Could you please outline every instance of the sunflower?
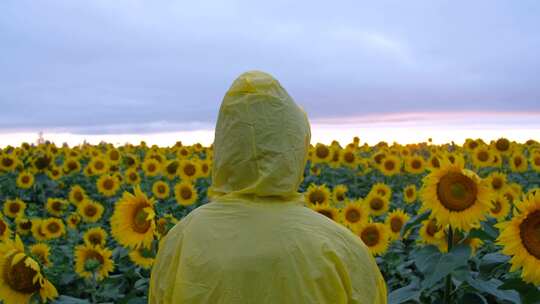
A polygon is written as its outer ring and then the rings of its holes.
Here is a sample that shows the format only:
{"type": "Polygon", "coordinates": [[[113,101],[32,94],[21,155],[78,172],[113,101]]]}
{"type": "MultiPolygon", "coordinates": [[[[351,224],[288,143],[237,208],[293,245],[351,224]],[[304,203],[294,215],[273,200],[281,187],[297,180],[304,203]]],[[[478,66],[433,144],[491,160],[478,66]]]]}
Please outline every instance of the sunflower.
{"type": "Polygon", "coordinates": [[[59,178],[62,177],[62,173],[61,169],[57,166],[56,165],[52,165],[47,173],[50,179],[55,180],[61,179],[59,178]]]}
{"type": "Polygon", "coordinates": [[[392,176],[399,173],[401,169],[401,161],[399,157],[394,155],[387,155],[382,161],[380,167],[379,165],[379,169],[384,175],[388,176],[392,176]]]}
{"type": "Polygon", "coordinates": [[[341,147],[337,146],[331,146],[330,151],[331,151],[331,155],[330,159],[329,164],[332,168],[336,168],[340,166],[341,164],[342,155],[342,151],[341,147]]]}
{"type": "Polygon", "coordinates": [[[433,169],[437,169],[441,167],[441,162],[442,158],[440,155],[432,154],[428,161],[429,168],[433,170],[433,169]]]}
{"type": "Polygon", "coordinates": [[[138,173],[136,168],[130,168],[126,170],[124,174],[126,182],[131,185],[137,185],[140,183],[141,179],[138,173]]]}
{"type": "Polygon", "coordinates": [[[354,201],[352,202],[348,202],[343,209],[340,210],[340,222],[344,225],[352,229],[353,229],[362,224],[368,221],[369,215],[369,210],[366,205],[363,204],[359,201],[354,201]]]}
{"type": "Polygon", "coordinates": [[[464,167],[465,165],[465,160],[464,155],[458,152],[448,152],[444,154],[444,160],[449,163],[455,165],[459,165],[457,166],[464,167]]]}
{"type": "Polygon", "coordinates": [[[118,191],[120,187],[120,182],[116,176],[114,175],[101,175],[97,181],[97,188],[99,192],[103,195],[107,197],[111,197],[115,195],[118,191]]]}
{"type": "Polygon", "coordinates": [[[34,183],[34,175],[28,171],[23,171],[18,174],[16,181],[17,188],[18,187],[22,189],[27,189],[31,188],[34,183]]]}
{"type": "Polygon", "coordinates": [[[114,148],[110,148],[106,153],[106,156],[110,164],[117,165],[119,164],[121,159],[121,155],[119,151],[118,150],[114,148]]]}
{"type": "Polygon", "coordinates": [[[65,235],[65,226],[62,220],[57,218],[48,218],[44,220],[43,220],[41,224],[42,230],[45,235],[47,239],[55,239],[61,237],[64,233],[65,235]]]}
{"type": "Polygon", "coordinates": [[[178,222],[176,218],[170,214],[166,214],[166,215],[156,221],[156,231],[158,232],[158,236],[161,237],[165,236],[172,227],[178,222]]]}
{"type": "Polygon", "coordinates": [[[133,249],[132,249],[129,254],[128,254],[131,261],[137,265],[145,269],[150,269],[152,266],[154,262],[155,256],[152,251],[151,249],[148,249],[144,247],[133,249]]]}
{"type": "Polygon", "coordinates": [[[210,176],[211,168],[211,161],[208,159],[204,159],[206,160],[201,160],[199,164],[200,172],[200,177],[206,178],[210,176]]]}
{"type": "Polygon", "coordinates": [[[123,155],[123,161],[126,167],[131,169],[132,168],[136,169],[138,166],[140,161],[138,156],[134,154],[129,153],[123,155]]]}
{"type": "Polygon", "coordinates": [[[415,202],[417,199],[417,194],[416,185],[412,184],[410,184],[405,187],[403,191],[403,198],[405,202],[410,204],[411,203],[415,202]]]}
{"type": "Polygon", "coordinates": [[[326,163],[330,161],[331,157],[331,152],[329,147],[323,144],[319,143],[318,142],[314,148],[313,147],[312,161],[315,163],[326,163]]]}
{"type": "Polygon", "coordinates": [[[142,168],[144,172],[147,177],[151,177],[156,176],[161,173],[161,163],[157,160],[153,158],[146,158],[142,165],[142,168]]]}
{"type": "Polygon", "coordinates": [[[342,151],[341,163],[347,167],[354,169],[357,165],[358,157],[357,157],[354,149],[347,148],[342,151]]]}
{"type": "Polygon", "coordinates": [[[75,249],[74,255],[75,265],[75,270],[78,275],[83,278],[91,278],[95,274],[96,279],[100,281],[110,275],[108,274],[114,270],[114,263],[112,259],[112,251],[104,247],[92,246],[86,245],[78,245],[75,249]]]}
{"type": "Polygon", "coordinates": [[[437,170],[433,171],[424,178],[421,198],[424,209],[430,209],[437,222],[444,226],[450,224],[452,228],[468,231],[485,219],[485,215],[491,206],[491,197],[489,186],[485,180],[481,180],[474,172],[463,169],[455,165],[447,165],[437,170]]]}
{"type": "Polygon", "coordinates": [[[511,153],[512,149],[512,144],[508,139],[504,138],[499,138],[499,139],[492,143],[493,148],[498,152],[505,155],[511,153]]]}
{"type": "Polygon", "coordinates": [[[380,183],[380,182],[372,185],[370,192],[371,193],[378,195],[385,198],[385,199],[390,200],[392,195],[392,190],[390,186],[384,183],[380,183]]]}
{"type": "Polygon", "coordinates": [[[503,173],[498,172],[494,171],[494,172],[490,173],[486,180],[494,192],[498,192],[502,191],[502,190],[506,184],[507,176],[503,173]]]}
{"type": "Polygon", "coordinates": [[[384,151],[379,151],[371,156],[371,160],[375,167],[377,167],[381,165],[383,160],[386,156],[386,152],[384,151]]]}
{"type": "Polygon", "coordinates": [[[387,250],[389,243],[389,234],[388,227],[381,223],[366,223],[357,229],[356,233],[361,239],[368,248],[372,255],[378,255],[383,254],[387,250]]]}
{"type": "Polygon", "coordinates": [[[510,210],[510,203],[507,197],[502,194],[497,194],[492,200],[492,207],[489,211],[489,215],[495,218],[500,221],[505,219],[508,214],[510,210]]]}
{"type": "Polygon", "coordinates": [[[188,181],[183,181],[181,182],[176,184],[174,188],[174,192],[176,200],[178,204],[183,206],[187,206],[191,205],[195,203],[198,197],[197,191],[192,183],[188,181]]]}
{"type": "Polygon", "coordinates": [[[388,214],[386,218],[385,223],[388,227],[389,232],[391,241],[392,240],[396,240],[400,238],[401,229],[409,219],[409,215],[402,210],[400,209],[396,209],[388,214]]]}
{"type": "Polygon", "coordinates": [[[369,209],[370,215],[377,216],[378,216],[382,215],[388,211],[389,207],[389,201],[387,198],[372,192],[368,194],[364,201],[367,205],[369,209]]]}
{"type": "Polygon", "coordinates": [[[512,265],[510,271],[515,271],[522,268],[521,276],[524,281],[540,286],[540,272],[536,271],[540,268],[540,235],[537,230],[540,225],[540,193],[525,197],[521,203],[516,205],[517,209],[514,213],[513,217],[508,221],[500,223],[495,226],[501,231],[497,240],[498,245],[503,246],[502,253],[512,257],[510,261],[512,265]]]}
{"type": "Polygon", "coordinates": [[[509,160],[511,170],[514,172],[525,172],[528,168],[528,161],[522,153],[518,152],[514,152],[511,156],[509,160]]]}
{"type": "Polygon", "coordinates": [[[335,186],[332,193],[333,201],[336,203],[345,201],[347,197],[346,198],[346,193],[348,190],[347,186],[345,185],[340,184],[335,186]]]}
{"type": "Polygon", "coordinates": [[[179,169],[178,167],[179,173],[179,174],[182,180],[187,181],[194,180],[198,178],[200,174],[200,169],[198,164],[196,161],[188,160],[183,160],[180,164],[179,169]]]}
{"type": "Polygon", "coordinates": [[[311,184],[307,189],[304,195],[305,200],[308,205],[329,204],[330,196],[330,191],[326,185],[319,185],[311,184]]]}
{"type": "Polygon", "coordinates": [[[84,222],[94,223],[96,222],[101,218],[104,211],[104,207],[99,203],[87,199],[81,203],[77,206],[77,211],[82,218],[84,222]]]}
{"type": "Polygon", "coordinates": [[[24,246],[18,235],[14,241],[10,240],[0,244],[0,275],[0,300],[6,303],[29,303],[31,298],[38,293],[44,303],[57,297],[58,295],[57,291],[53,284],[44,276],[38,263],[32,258],[25,254],[24,246]]]}
{"type": "Polygon", "coordinates": [[[11,236],[11,231],[8,224],[4,219],[2,214],[0,212],[0,243],[10,238],[11,236]]]}
{"type": "Polygon", "coordinates": [[[30,233],[31,231],[32,226],[32,222],[28,219],[23,217],[17,217],[15,220],[17,234],[22,235],[26,235],[30,233]]]}
{"type": "Polygon", "coordinates": [[[100,156],[98,157],[94,157],[89,163],[87,167],[91,170],[91,174],[94,175],[101,175],[107,173],[109,170],[109,164],[106,159],[100,156]]]}
{"type": "Polygon", "coordinates": [[[74,185],[71,189],[68,196],[71,203],[76,206],[80,204],[79,203],[83,202],[86,198],[87,197],[85,191],[82,187],[78,185],[74,185]]]}
{"type": "Polygon", "coordinates": [[[9,200],[9,199],[4,202],[4,206],[3,210],[5,215],[11,218],[16,218],[20,216],[23,216],[26,208],[26,204],[21,200],[17,198],[18,199],[9,200]]]}
{"type": "Polygon", "coordinates": [[[59,217],[61,217],[66,209],[67,209],[69,203],[65,200],[60,198],[48,198],[47,202],[46,203],[46,208],[47,212],[54,216],[59,217]]]}
{"type": "Polygon", "coordinates": [[[415,155],[416,156],[412,156],[405,158],[405,171],[409,173],[416,174],[420,174],[424,172],[425,170],[425,162],[423,158],[421,156],[415,155]]]}
{"type": "Polygon", "coordinates": [[[324,216],[333,221],[337,221],[338,219],[338,209],[328,204],[318,204],[316,205],[312,205],[310,208],[314,211],[324,216]]]}
{"type": "Polygon", "coordinates": [[[79,173],[81,169],[81,166],[79,160],[75,158],[68,157],[68,158],[64,160],[63,166],[63,170],[65,174],[75,173],[79,173]]]}
{"type": "Polygon", "coordinates": [[[463,146],[466,150],[470,151],[474,151],[478,147],[480,143],[476,140],[475,140],[468,138],[467,138],[463,146]]]}
{"type": "Polygon", "coordinates": [[[5,154],[0,154],[0,170],[6,171],[8,172],[12,171],[17,167],[18,163],[18,159],[14,155],[3,153],[5,154]]]}
{"type": "Polygon", "coordinates": [[[178,176],[178,172],[180,164],[181,163],[177,160],[170,160],[165,164],[164,171],[167,177],[171,180],[178,176]]]}
{"type": "Polygon", "coordinates": [[[31,220],[32,222],[31,226],[32,236],[33,236],[35,240],[39,242],[48,240],[47,236],[44,229],[43,222],[45,220],[39,219],[33,219],[31,220]]]}
{"type": "Polygon", "coordinates": [[[154,206],[154,199],[147,197],[137,185],[134,189],[134,193],[124,192],[122,197],[116,204],[111,220],[111,234],[120,244],[126,247],[135,248],[143,246],[150,246],[154,238],[155,224],[154,219],[155,215],[154,206]]]}
{"type": "Polygon", "coordinates": [[[472,161],[475,166],[479,168],[487,167],[492,165],[493,159],[493,154],[489,147],[485,146],[480,146],[473,151],[471,157],[472,155],[472,161]]]}
{"type": "Polygon", "coordinates": [[[310,174],[314,176],[319,176],[321,172],[320,166],[316,165],[311,165],[310,168],[310,174]]]}
{"type": "Polygon", "coordinates": [[[536,152],[538,153],[531,153],[529,160],[530,163],[533,170],[537,171],[535,172],[540,172],[540,153],[536,152]]]}
{"type": "Polygon", "coordinates": [[[74,212],[67,217],[66,221],[69,228],[76,229],[81,220],[81,216],[78,213],[74,212]]]}
{"type": "Polygon", "coordinates": [[[83,239],[85,243],[86,244],[90,246],[105,246],[107,241],[107,233],[103,228],[99,227],[89,228],[85,233],[84,232],[83,239]]]}
{"type": "Polygon", "coordinates": [[[433,218],[426,220],[422,221],[421,226],[419,232],[420,239],[419,240],[420,243],[428,244],[437,246],[441,249],[443,249],[442,247],[446,245],[446,240],[445,233],[441,226],[437,222],[435,218],[433,218]]]}
{"type": "Polygon", "coordinates": [[[170,189],[169,184],[163,181],[155,181],[152,187],[152,191],[154,196],[159,199],[168,199],[170,193],[170,189]]]}
{"type": "Polygon", "coordinates": [[[49,258],[50,253],[50,249],[48,245],[44,243],[37,243],[31,246],[30,247],[30,254],[38,261],[39,261],[42,266],[47,267],[52,266],[51,262],[49,258]]]}

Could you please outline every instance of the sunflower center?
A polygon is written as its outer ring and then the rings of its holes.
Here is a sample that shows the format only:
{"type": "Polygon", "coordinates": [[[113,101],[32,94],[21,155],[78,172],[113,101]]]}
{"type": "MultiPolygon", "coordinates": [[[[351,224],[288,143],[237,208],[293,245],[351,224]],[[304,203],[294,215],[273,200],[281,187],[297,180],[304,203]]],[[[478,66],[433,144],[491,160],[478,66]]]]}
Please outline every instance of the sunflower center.
{"type": "Polygon", "coordinates": [[[103,184],[104,188],[107,190],[112,190],[115,184],[113,180],[111,179],[106,179],[103,184]]]}
{"type": "Polygon", "coordinates": [[[434,157],[431,159],[431,163],[434,168],[438,168],[440,167],[440,163],[438,159],[439,158],[434,157]]]}
{"type": "Polygon", "coordinates": [[[20,210],[20,205],[17,203],[13,203],[9,205],[9,211],[14,214],[19,212],[20,210]]]}
{"type": "Polygon", "coordinates": [[[449,155],[451,156],[448,156],[448,160],[452,163],[455,163],[455,159],[456,160],[454,156],[453,155],[449,155]]]}
{"type": "Polygon", "coordinates": [[[353,153],[349,151],[348,151],[344,153],[344,160],[348,163],[353,163],[355,159],[355,157],[353,153]]]}
{"type": "Polygon", "coordinates": [[[534,159],[534,163],[536,166],[540,166],[540,156],[535,156],[534,159]]]}
{"type": "Polygon", "coordinates": [[[386,195],[386,190],[382,189],[378,189],[376,193],[379,195],[384,196],[386,195]]]}
{"type": "Polygon", "coordinates": [[[411,167],[415,169],[419,169],[421,167],[421,163],[420,161],[415,159],[415,160],[412,161],[411,166],[411,167]]]}
{"type": "Polygon", "coordinates": [[[52,222],[47,225],[47,230],[52,233],[58,233],[56,232],[60,231],[60,226],[59,224],[55,222],[52,222]]]}
{"type": "Polygon", "coordinates": [[[412,189],[407,189],[406,192],[407,197],[411,198],[411,196],[412,198],[414,193],[412,189]]]}
{"type": "Polygon", "coordinates": [[[403,220],[402,222],[401,218],[395,217],[390,220],[390,224],[391,230],[395,233],[400,232],[401,229],[403,225],[403,220]]]}
{"type": "Polygon", "coordinates": [[[469,147],[471,149],[475,149],[478,145],[479,144],[475,141],[471,141],[473,142],[470,142],[469,147]]]}
{"type": "Polygon", "coordinates": [[[201,167],[202,172],[207,173],[209,171],[209,167],[208,164],[204,163],[203,163],[201,167]]]}
{"type": "Polygon", "coordinates": [[[21,180],[23,184],[27,184],[30,183],[30,177],[26,175],[22,176],[21,180]]]}
{"type": "Polygon", "coordinates": [[[485,151],[480,151],[477,155],[477,157],[480,161],[485,162],[489,159],[489,154],[485,151]]]}
{"type": "Polygon", "coordinates": [[[520,234],[521,240],[524,246],[528,252],[536,258],[540,260],[540,211],[534,211],[527,216],[520,225],[520,234]]]}
{"type": "Polygon", "coordinates": [[[494,178],[492,181],[492,186],[494,190],[498,190],[502,188],[503,184],[503,181],[499,178],[494,178]]]}
{"type": "Polygon", "coordinates": [[[89,235],[89,239],[90,243],[94,245],[97,245],[101,244],[103,239],[99,233],[93,233],[89,235]]]}
{"type": "Polygon", "coordinates": [[[463,174],[455,172],[450,172],[441,178],[437,187],[437,195],[439,200],[443,206],[451,211],[462,211],[467,209],[475,203],[478,191],[475,182],[470,178],[463,174]]]}
{"type": "Polygon", "coordinates": [[[166,187],[163,185],[158,185],[157,189],[158,193],[165,193],[166,191],[166,187]]]}
{"type": "Polygon", "coordinates": [[[318,190],[315,190],[309,194],[309,201],[314,204],[321,204],[324,202],[325,198],[325,196],[323,192],[318,190]]]}
{"type": "Polygon", "coordinates": [[[132,226],[133,230],[139,233],[146,233],[150,227],[151,226],[151,222],[147,219],[148,217],[148,213],[143,209],[147,207],[146,205],[142,205],[138,207],[137,208],[133,218],[133,222],[132,226]]]}
{"type": "Polygon", "coordinates": [[[192,164],[186,164],[183,169],[184,173],[188,176],[192,176],[196,173],[196,169],[194,165],[192,164]]]}
{"type": "Polygon", "coordinates": [[[192,196],[193,195],[191,189],[187,187],[182,187],[180,190],[180,196],[185,200],[189,200],[192,196]]]}
{"type": "Polygon", "coordinates": [[[502,210],[502,206],[500,202],[498,201],[493,201],[493,209],[492,207],[491,211],[493,214],[497,214],[502,210]]]}
{"type": "Polygon", "coordinates": [[[8,285],[14,290],[21,293],[27,294],[31,294],[39,290],[40,286],[38,282],[33,283],[33,279],[37,272],[33,269],[25,265],[24,262],[27,258],[23,259],[14,265],[10,266],[14,257],[10,257],[9,262],[3,267],[6,267],[4,271],[4,278],[8,285]]]}
{"type": "Polygon", "coordinates": [[[336,199],[339,201],[343,201],[345,198],[343,193],[339,193],[336,195],[336,199]]]}
{"type": "Polygon", "coordinates": [[[75,162],[71,161],[68,164],[68,169],[71,171],[75,171],[73,170],[77,169],[77,164],[75,162]]]}
{"type": "Polygon", "coordinates": [[[21,229],[26,230],[30,230],[32,226],[32,225],[31,221],[24,221],[26,222],[22,222],[19,226],[21,229]]]}
{"type": "Polygon", "coordinates": [[[80,201],[79,202],[83,200],[84,198],[83,194],[79,191],[75,191],[74,193],[74,197],[76,201],[80,201]]]}
{"type": "Polygon", "coordinates": [[[439,226],[438,228],[435,220],[431,220],[428,224],[426,228],[426,230],[427,234],[433,237],[439,230],[439,226]]]}
{"type": "Polygon", "coordinates": [[[323,159],[327,157],[330,153],[329,149],[325,146],[321,146],[323,145],[319,146],[318,146],[315,151],[317,157],[323,159]]]}
{"type": "Polygon", "coordinates": [[[345,216],[346,220],[351,223],[355,223],[359,221],[361,217],[361,213],[358,210],[354,209],[350,209],[346,211],[345,216]]]}
{"type": "Polygon", "coordinates": [[[515,166],[518,167],[522,164],[522,160],[521,157],[515,157],[513,160],[515,166]]]}
{"type": "Polygon", "coordinates": [[[58,212],[62,211],[63,207],[63,204],[61,202],[55,201],[52,205],[52,209],[57,212],[58,212]]]}
{"type": "Polygon", "coordinates": [[[383,200],[377,197],[375,198],[374,198],[370,201],[370,205],[371,209],[376,210],[381,210],[383,208],[384,204],[383,200]]]}
{"type": "Polygon", "coordinates": [[[129,175],[130,180],[132,181],[136,181],[137,179],[137,174],[135,172],[131,172],[129,175]]]}
{"type": "Polygon", "coordinates": [[[94,166],[95,169],[100,170],[104,168],[104,163],[100,161],[97,161],[94,166]]]}
{"type": "Polygon", "coordinates": [[[153,172],[157,169],[156,168],[155,164],[151,163],[153,164],[149,164],[147,169],[148,169],[149,172],[153,172]]]}
{"type": "Polygon", "coordinates": [[[92,217],[96,215],[98,211],[96,207],[92,205],[87,205],[84,210],[86,215],[90,217],[92,217]]]}
{"type": "Polygon", "coordinates": [[[502,151],[507,151],[509,148],[510,144],[508,140],[506,139],[499,139],[498,141],[497,139],[496,146],[497,150],[502,151]]]}
{"type": "Polygon", "coordinates": [[[93,268],[93,270],[96,270],[99,266],[103,265],[105,261],[104,260],[103,256],[98,252],[94,250],[90,250],[86,252],[85,261],[85,266],[86,270],[91,270],[87,268],[93,268]]]}
{"type": "Polygon", "coordinates": [[[374,159],[377,164],[379,164],[383,161],[382,160],[385,156],[385,155],[381,153],[382,154],[377,154],[374,158],[374,159]]]}
{"type": "Polygon", "coordinates": [[[324,209],[320,209],[322,210],[317,210],[317,212],[323,215],[332,220],[333,220],[333,214],[330,210],[324,209]]]}
{"type": "Polygon", "coordinates": [[[118,151],[114,150],[112,150],[109,155],[110,159],[113,160],[117,160],[119,159],[119,155],[118,151]]]}
{"type": "Polygon", "coordinates": [[[2,236],[7,229],[7,225],[4,222],[4,221],[0,219],[0,236],[2,236]]]}
{"type": "Polygon", "coordinates": [[[178,168],[178,164],[177,162],[173,162],[171,163],[166,167],[167,173],[172,175],[176,174],[178,168]]]}
{"type": "Polygon", "coordinates": [[[388,160],[384,162],[384,165],[385,169],[390,171],[394,169],[395,168],[395,164],[392,160],[388,160]]]}
{"type": "Polygon", "coordinates": [[[13,160],[10,158],[3,158],[2,161],[3,166],[8,167],[9,167],[13,164],[13,160]]]}
{"type": "Polygon", "coordinates": [[[365,244],[369,247],[372,247],[378,244],[380,237],[379,232],[377,228],[372,226],[369,226],[363,230],[361,234],[361,238],[365,244]]]}

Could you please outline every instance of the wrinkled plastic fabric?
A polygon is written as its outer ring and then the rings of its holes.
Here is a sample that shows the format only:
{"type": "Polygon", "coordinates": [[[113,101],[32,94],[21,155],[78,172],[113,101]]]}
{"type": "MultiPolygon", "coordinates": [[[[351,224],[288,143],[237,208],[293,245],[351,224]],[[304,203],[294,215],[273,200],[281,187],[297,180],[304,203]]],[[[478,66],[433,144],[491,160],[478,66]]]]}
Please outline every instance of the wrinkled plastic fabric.
{"type": "Polygon", "coordinates": [[[197,208],[173,227],[162,241],[151,275],[149,303],[367,303],[386,303],[386,285],[372,256],[359,238],[343,227],[304,206],[297,189],[302,178],[310,137],[309,123],[304,112],[297,106],[278,82],[269,75],[261,72],[248,72],[238,78],[227,93],[221,107],[216,130],[213,173],[212,202],[197,208]]]}

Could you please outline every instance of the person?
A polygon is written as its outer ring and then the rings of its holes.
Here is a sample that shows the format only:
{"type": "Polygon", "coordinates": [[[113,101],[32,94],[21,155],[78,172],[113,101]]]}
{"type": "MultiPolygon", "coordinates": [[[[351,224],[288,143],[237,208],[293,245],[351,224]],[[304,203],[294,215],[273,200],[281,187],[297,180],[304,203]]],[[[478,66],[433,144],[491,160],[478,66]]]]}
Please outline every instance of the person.
{"type": "Polygon", "coordinates": [[[149,298],[150,304],[165,303],[333,303],[387,303],[386,285],[374,259],[359,237],[340,225],[304,206],[302,196],[297,191],[302,180],[310,143],[310,127],[306,114],[293,100],[277,80],[268,74],[250,70],[236,79],[224,97],[218,117],[213,148],[212,186],[208,189],[211,202],[196,208],[171,229],[160,246],[151,275],[149,298]]]}

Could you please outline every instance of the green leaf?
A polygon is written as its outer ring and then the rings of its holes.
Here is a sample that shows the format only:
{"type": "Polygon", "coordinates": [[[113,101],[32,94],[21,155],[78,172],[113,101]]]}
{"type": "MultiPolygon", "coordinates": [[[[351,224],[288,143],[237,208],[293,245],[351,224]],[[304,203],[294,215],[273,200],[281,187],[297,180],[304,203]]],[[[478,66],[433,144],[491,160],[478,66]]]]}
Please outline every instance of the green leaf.
{"type": "Polygon", "coordinates": [[[60,295],[56,300],[51,303],[56,304],[87,304],[91,303],[87,300],[64,295],[60,295]]]}
{"type": "Polygon", "coordinates": [[[394,290],[389,294],[388,299],[388,303],[390,303],[397,304],[406,302],[412,300],[419,302],[420,292],[419,287],[413,284],[410,284],[410,285],[394,290]]]}
{"type": "Polygon", "coordinates": [[[454,248],[450,252],[446,254],[442,254],[438,256],[433,256],[426,262],[430,265],[425,266],[428,267],[426,274],[425,279],[422,283],[422,288],[426,289],[431,287],[453,271],[459,268],[467,265],[468,259],[470,255],[470,247],[467,245],[459,245],[454,248]]]}
{"type": "Polygon", "coordinates": [[[521,303],[519,295],[516,291],[510,290],[502,290],[498,288],[503,284],[502,281],[495,279],[491,279],[488,281],[477,279],[471,278],[467,280],[467,283],[477,290],[483,292],[487,293],[494,296],[499,299],[507,300],[513,303],[521,303]]]}
{"type": "Polygon", "coordinates": [[[467,303],[488,304],[487,299],[486,301],[485,297],[480,294],[476,293],[467,293],[463,295],[463,296],[459,301],[459,303],[467,303]]]}

